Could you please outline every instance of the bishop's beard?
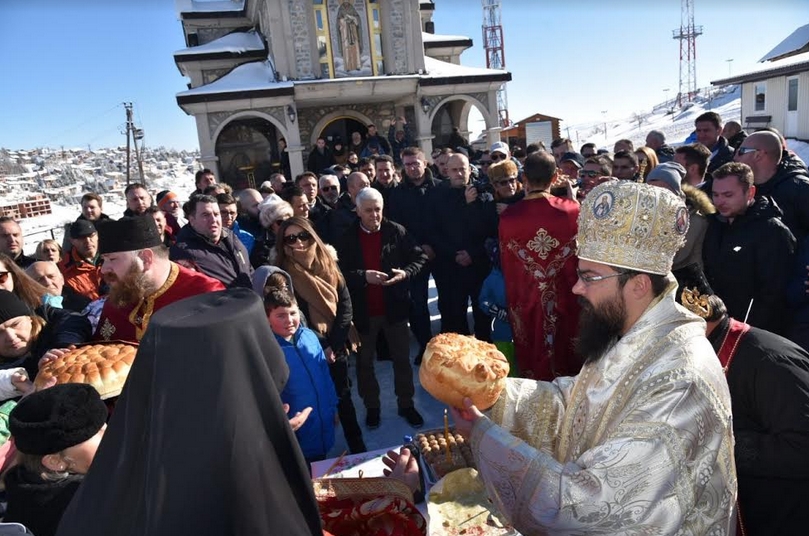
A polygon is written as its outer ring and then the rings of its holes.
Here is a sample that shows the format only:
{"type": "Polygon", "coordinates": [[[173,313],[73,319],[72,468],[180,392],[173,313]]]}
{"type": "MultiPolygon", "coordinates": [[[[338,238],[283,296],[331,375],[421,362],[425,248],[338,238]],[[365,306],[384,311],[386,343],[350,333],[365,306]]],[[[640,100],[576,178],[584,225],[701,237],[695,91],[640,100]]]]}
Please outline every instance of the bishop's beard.
{"type": "Polygon", "coordinates": [[[104,275],[104,279],[110,286],[110,290],[108,298],[113,303],[118,306],[133,305],[137,304],[156,290],[154,286],[149,280],[145,273],[139,267],[136,260],[133,258],[132,263],[123,278],[119,278],[113,273],[108,273],[104,275]]]}
{"type": "Polygon", "coordinates": [[[596,308],[588,301],[580,296],[578,300],[581,307],[579,322],[579,332],[575,344],[575,352],[584,359],[585,363],[594,363],[598,361],[617,343],[621,336],[627,315],[625,304],[620,295],[616,295],[611,299],[603,303],[596,308]]]}

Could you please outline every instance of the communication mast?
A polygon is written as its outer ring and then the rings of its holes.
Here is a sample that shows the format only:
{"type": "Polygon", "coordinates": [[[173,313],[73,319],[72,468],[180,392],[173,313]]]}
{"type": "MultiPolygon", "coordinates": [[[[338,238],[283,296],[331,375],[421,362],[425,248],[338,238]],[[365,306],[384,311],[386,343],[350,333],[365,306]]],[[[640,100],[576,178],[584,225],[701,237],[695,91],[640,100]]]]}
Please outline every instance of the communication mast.
{"type": "Polygon", "coordinates": [[[684,103],[689,102],[693,99],[697,92],[696,69],[696,38],[703,33],[703,26],[695,26],[694,19],[694,0],[681,0],[681,27],[677,30],[673,30],[673,39],[680,40],[679,87],[677,98],[677,106],[681,107],[684,103]]]}
{"type": "MultiPolygon", "coordinates": [[[[490,69],[505,70],[505,51],[502,26],[501,21],[500,0],[482,0],[483,12],[483,43],[486,56],[486,66],[490,69]]],[[[500,127],[507,127],[511,125],[508,112],[506,87],[504,83],[497,93],[497,104],[500,127]]]]}

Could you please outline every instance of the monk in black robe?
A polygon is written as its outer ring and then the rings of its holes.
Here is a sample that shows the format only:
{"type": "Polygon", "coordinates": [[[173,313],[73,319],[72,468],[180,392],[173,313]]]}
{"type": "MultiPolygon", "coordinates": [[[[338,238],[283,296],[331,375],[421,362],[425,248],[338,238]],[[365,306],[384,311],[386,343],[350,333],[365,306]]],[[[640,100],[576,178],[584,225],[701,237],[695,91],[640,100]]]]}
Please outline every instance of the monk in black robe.
{"type": "Polygon", "coordinates": [[[174,536],[182,534],[241,535],[321,535],[322,531],[309,474],[279,396],[290,374],[282,353],[271,332],[260,299],[249,289],[235,289],[196,296],[169,305],[155,313],[142,340],[132,369],[93,465],[61,521],[58,536],[174,536]]]}

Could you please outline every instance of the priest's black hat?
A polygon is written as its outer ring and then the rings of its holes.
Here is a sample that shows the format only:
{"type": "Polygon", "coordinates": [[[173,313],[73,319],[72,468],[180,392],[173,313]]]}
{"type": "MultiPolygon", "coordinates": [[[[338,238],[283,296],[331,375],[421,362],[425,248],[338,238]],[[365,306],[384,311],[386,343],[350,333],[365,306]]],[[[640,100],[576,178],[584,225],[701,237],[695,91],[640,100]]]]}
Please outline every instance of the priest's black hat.
{"type": "Polygon", "coordinates": [[[86,384],[69,383],[59,385],[36,392],[22,399],[9,415],[9,427],[17,448],[22,453],[36,455],[52,454],[81,443],[93,437],[105,423],[108,413],[105,405],[95,388],[86,384]]]}
{"type": "Polygon", "coordinates": [[[107,220],[98,223],[99,237],[98,254],[104,254],[141,250],[157,246],[162,244],[156,225],[152,217],[146,216],[125,217],[118,220],[107,220]]]}
{"type": "Polygon", "coordinates": [[[0,324],[17,317],[22,316],[27,316],[32,314],[32,312],[28,306],[14,294],[6,290],[0,290],[0,324]]]}

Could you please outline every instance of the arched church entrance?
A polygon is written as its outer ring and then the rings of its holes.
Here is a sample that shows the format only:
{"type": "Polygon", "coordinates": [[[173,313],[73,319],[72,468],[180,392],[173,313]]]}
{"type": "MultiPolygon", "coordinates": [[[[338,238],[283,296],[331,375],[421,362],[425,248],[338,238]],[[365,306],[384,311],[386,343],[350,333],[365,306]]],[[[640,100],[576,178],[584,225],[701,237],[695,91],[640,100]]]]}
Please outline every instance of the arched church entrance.
{"type": "Polygon", "coordinates": [[[223,128],[216,140],[215,153],[219,160],[220,181],[228,184],[235,190],[247,188],[256,188],[274,173],[280,172],[290,177],[288,153],[283,152],[286,143],[281,134],[271,122],[259,117],[247,117],[231,121],[223,128]]]}
{"type": "Polygon", "coordinates": [[[461,138],[465,139],[467,147],[474,141],[469,137],[479,134],[482,130],[491,128],[490,120],[486,121],[488,114],[475,99],[463,96],[458,96],[443,102],[434,113],[431,125],[431,133],[433,137],[433,149],[447,147],[454,149],[461,144],[461,138]],[[478,113],[469,113],[473,110],[478,113]],[[456,127],[458,132],[453,132],[456,127]],[[468,124],[472,121],[476,124],[468,124]]]}
{"type": "Polygon", "coordinates": [[[333,150],[337,163],[343,164],[347,158],[352,142],[352,133],[358,132],[363,141],[367,134],[367,127],[363,123],[352,117],[338,117],[326,125],[320,133],[320,137],[325,138],[329,147],[333,150]]]}

